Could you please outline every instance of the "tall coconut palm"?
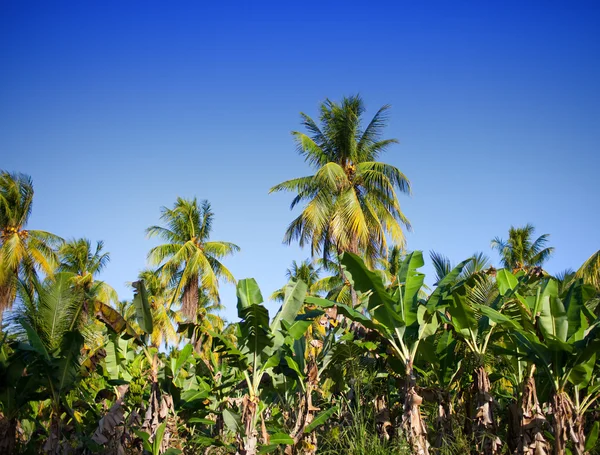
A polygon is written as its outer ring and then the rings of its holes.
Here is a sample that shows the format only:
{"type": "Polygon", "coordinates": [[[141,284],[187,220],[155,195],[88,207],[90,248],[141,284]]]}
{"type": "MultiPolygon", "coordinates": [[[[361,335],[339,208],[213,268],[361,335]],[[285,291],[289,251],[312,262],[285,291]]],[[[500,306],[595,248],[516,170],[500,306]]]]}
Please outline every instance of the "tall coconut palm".
{"type": "Polygon", "coordinates": [[[290,191],[297,193],[291,204],[292,209],[300,203],[305,203],[302,213],[290,224],[285,234],[284,242],[299,241],[300,246],[310,245],[312,255],[335,256],[345,251],[364,255],[371,267],[376,259],[387,254],[387,234],[396,243],[402,245],[405,241],[402,227],[410,228],[410,223],[401,210],[396,191],[410,194],[410,183],[406,176],[395,167],[377,160],[397,139],[380,139],[387,122],[388,105],[379,109],[367,126],[363,126],[362,118],[365,111],[364,102],[358,95],[343,99],[341,103],[326,100],[320,107],[320,126],[308,115],[301,113],[302,123],[309,133],[292,132],[299,152],[315,171],[314,175],[292,179],[274,186],[269,192],[290,191]]]}
{"type": "Polygon", "coordinates": [[[59,272],[66,272],[72,275],[72,280],[77,287],[83,289],[88,299],[93,298],[107,304],[111,301],[118,302],[118,297],[116,291],[109,285],[102,281],[95,280],[95,278],[106,266],[110,260],[110,256],[108,252],[102,252],[104,245],[102,241],[97,241],[95,249],[93,249],[90,240],[83,238],[70,240],[60,247],[59,252],[60,264],[58,268],[59,272]]]}
{"type": "Polygon", "coordinates": [[[214,215],[209,202],[205,200],[198,204],[196,198],[191,200],[178,198],[173,208],[161,207],[161,218],[168,227],[152,226],[146,230],[149,237],[158,237],[168,242],[151,249],[148,256],[150,262],[154,265],[160,265],[159,269],[175,286],[174,298],[181,297],[183,315],[192,322],[196,322],[197,318],[200,285],[214,300],[219,301],[218,287],[220,278],[235,284],[234,276],[219,260],[240,250],[234,243],[209,240],[214,215]]]}
{"type": "Polygon", "coordinates": [[[545,247],[548,241],[549,234],[544,234],[534,240],[533,237],[535,229],[532,224],[527,224],[523,227],[510,227],[509,232],[508,240],[505,241],[497,237],[492,240],[491,245],[492,249],[497,250],[501,257],[501,262],[504,267],[514,271],[536,267],[541,267],[553,253],[554,247],[545,247]]]}
{"type": "Polygon", "coordinates": [[[0,171],[0,314],[4,309],[12,307],[16,294],[17,284],[19,279],[31,284],[40,271],[47,275],[51,275],[58,262],[57,256],[54,248],[63,243],[61,238],[46,231],[25,229],[31,212],[34,193],[33,184],[31,178],[24,174],[0,171]]]}

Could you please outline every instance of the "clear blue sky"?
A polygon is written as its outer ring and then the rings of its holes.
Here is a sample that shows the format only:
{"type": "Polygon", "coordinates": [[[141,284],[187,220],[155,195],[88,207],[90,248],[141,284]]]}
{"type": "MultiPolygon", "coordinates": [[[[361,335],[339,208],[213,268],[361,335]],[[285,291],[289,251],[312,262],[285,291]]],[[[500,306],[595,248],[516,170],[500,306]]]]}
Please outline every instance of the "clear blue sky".
{"type": "MultiPolygon", "coordinates": [[[[598,188],[600,129],[600,1],[521,1],[271,2],[209,2],[17,1],[0,1],[0,168],[32,175],[36,192],[30,228],[47,230],[67,238],[83,236],[104,241],[112,261],[102,277],[127,298],[132,295],[123,283],[133,280],[146,263],[147,250],[156,243],[145,238],[144,228],[159,222],[159,207],[173,204],[177,196],[208,198],[216,215],[213,238],[238,243],[243,252],[225,261],[237,278],[255,276],[265,296],[282,284],[290,262],[308,257],[308,252],[281,244],[285,228],[297,213],[289,211],[292,194],[267,195],[269,187],[284,180],[310,173],[296,151],[289,131],[299,128],[299,111],[315,116],[320,101],[361,93],[371,114],[386,102],[393,106],[387,136],[401,140],[383,159],[401,169],[411,179],[415,194],[400,201],[415,230],[408,235],[408,248],[441,251],[457,262],[479,250],[499,259],[488,247],[493,236],[506,236],[510,225],[535,224],[538,234],[548,233],[556,252],[547,267],[552,272],[577,267],[600,246],[598,188]]],[[[235,318],[234,288],[224,285],[222,293],[228,319],[235,318]]]]}

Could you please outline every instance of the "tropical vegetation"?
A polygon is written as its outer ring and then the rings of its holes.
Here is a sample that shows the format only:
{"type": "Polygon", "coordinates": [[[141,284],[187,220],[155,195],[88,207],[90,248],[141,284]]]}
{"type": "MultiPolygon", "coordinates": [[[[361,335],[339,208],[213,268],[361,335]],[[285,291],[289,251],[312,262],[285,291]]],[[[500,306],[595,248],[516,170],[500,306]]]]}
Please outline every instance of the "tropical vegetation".
{"type": "Polygon", "coordinates": [[[491,248],[499,254],[498,268],[482,251],[455,264],[441,253],[410,250],[402,231],[410,226],[400,208],[396,192],[409,193],[411,184],[397,168],[376,160],[395,140],[381,138],[389,107],[383,106],[366,126],[360,123],[365,112],[363,100],[356,96],[321,104],[320,126],[304,113],[301,120],[308,133],[293,132],[299,150],[314,169],[314,175],[287,181],[271,189],[296,192],[292,205],[305,204],[283,238],[310,247],[312,259],[291,262],[285,285],[265,295],[253,278],[235,279],[226,264],[228,257],[240,250],[235,243],[212,240],[214,215],[209,202],[179,197],[171,208],[161,208],[161,225],[149,226],[147,234],[164,242],[149,249],[148,264],[131,283],[131,295],[120,296],[99,277],[111,259],[103,244],[82,238],[65,241],[49,232],[27,229],[33,201],[33,180],[24,174],[0,171],[0,309],[4,311],[0,348],[0,454],[283,454],[524,454],[600,454],[600,251],[575,269],[554,276],[542,267],[553,252],[548,234],[535,238],[533,225],[509,228],[507,241],[495,236],[491,248]],[[223,302],[218,291],[223,281],[236,285],[237,302],[223,302]],[[227,324],[219,310],[235,303],[238,320],[227,324]],[[270,313],[262,295],[280,303],[279,311],[270,313]],[[436,276],[426,278],[422,270],[429,259],[436,276]]]}

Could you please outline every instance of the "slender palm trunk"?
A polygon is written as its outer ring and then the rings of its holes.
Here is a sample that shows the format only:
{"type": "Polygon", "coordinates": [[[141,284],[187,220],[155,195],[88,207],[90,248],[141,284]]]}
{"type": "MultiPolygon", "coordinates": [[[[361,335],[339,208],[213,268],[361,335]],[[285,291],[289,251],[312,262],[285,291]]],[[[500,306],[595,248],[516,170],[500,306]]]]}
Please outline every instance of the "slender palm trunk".
{"type": "Polygon", "coordinates": [[[181,310],[183,315],[191,322],[196,323],[197,319],[198,303],[199,293],[198,276],[197,275],[190,277],[190,278],[184,287],[182,298],[182,306],[181,310]]]}

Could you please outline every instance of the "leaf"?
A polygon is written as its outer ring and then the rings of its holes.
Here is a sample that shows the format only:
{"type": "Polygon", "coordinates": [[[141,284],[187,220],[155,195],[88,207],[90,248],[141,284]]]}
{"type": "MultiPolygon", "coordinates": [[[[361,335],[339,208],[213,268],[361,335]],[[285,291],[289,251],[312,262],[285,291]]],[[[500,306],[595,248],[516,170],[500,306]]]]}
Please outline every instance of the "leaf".
{"type": "Polygon", "coordinates": [[[143,280],[142,280],[131,283],[135,289],[135,292],[133,302],[136,312],[136,319],[140,327],[144,333],[149,334],[153,332],[153,322],[150,305],[148,299],[147,292],[143,280]]]}
{"type": "Polygon", "coordinates": [[[211,391],[211,387],[199,378],[199,383],[197,387],[192,389],[187,389],[181,393],[181,400],[185,402],[190,403],[197,400],[203,400],[208,397],[211,391]]]}
{"type": "Polygon", "coordinates": [[[150,434],[144,431],[138,430],[133,430],[136,435],[141,439],[142,439],[143,445],[144,450],[148,452],[152,453],[153,449],[151,444],[149,440],[150,440],[150,434]]]}
{"type": "Polygon", "coordinates": [[[77,331],[65,332],[61,345],[60,356],[56,373],[58,389],[60,393],[64,393],[74,382],[80,369],[79,359],[84,340],[81,334],[77,331]]]}
{"type": "Polygon", "coordinates": [[[452,304],[446,308],[451,317],[450,323],[453,325],[457,333],[461,334],[464,338],[474,338],[478,331],[478,323],[473,310],[471,306],[468,304],[467,299],[465,286],[461,286],[452,293],[453,299],[452,304]]]}
{"type": "Polygon", "coordinates": [[[244,427],[241,422],[241,419],[239,415],[226,408],[222,412],[224,422],[227,428],[232,432],[239,435],[245,435],[244,427]]]}
{"type": "Polygon", "coordinates": [[[595,421],[586,439],[585,446],[585,450],[586,452],[592,450],[595,446],[596,442],[598,439],[600,428],[600,421],[595,421]]]}
{"type": "Polygon", "coordinates": [[[408,255],[401,265],[398,279],[400,284],[403,284],[400,294],[402,298],[400,310],[402,313],[402,319],[406,326],[410,326],[417,321],[418,294],[423,284],[425,275],[416,270],[424,265],[423,255],[421,251],[414,251],[408,255]]]}
{"type": "Polygon", "coordinates": [[[50,355],[46,349],[45,345],[36,331],[25,319],[20,319],[20,324],[26,331],[29,342],[36,352],[44,357],[45,360],[49,362],[50,360],[50,355]]]}
{"type": "Polygon", "coordinates": [[[130,336],[137,337],[137,335],[133,329],[129,325],[120,313],[113,308],[99,301],[94,301],[94,309],[96,318],[105,324],[109,329],[118,334],[125,332],[130,336]]]}
{"type": "Polygon", "coordinates": [[[295,340],[301,339],[313,323],[313,320],[296,320],[293,324],[289,326],[286,330],[288,336],[295,340]]]}
{"type": "Polygon", "coordinates": [[[212,426],[216,425],[216,421],[209,419],[203,418],[193,417],[187,420],[188,423],[198,423],[206,425],[212,426]]]}
{"type": "Polygon", "coordinates": [[[193,351],[193,348],[191,344],[186,344],[182,350],[180,351],[175,364],[175,369],[173,372],[173,380],[175,380],[179,374],[179,373],[183,366],[189,358],[193,351]]]}
{"type": "Polygon", "coordinates": [[[321,298],[311,296],[306,298],[307,303],[324,308],[336,307],[338,312],[353,321],[357,322],[370,329],[377,331],[382,334],[386,334],[387,332],[386,328],[374,321],[370,319],[358,311],[344,304],[334,302],[321,298]]]}
{"type": "Polygon", "coordinates": [[[337,407],[333,406],[326,410],[319,413],[308,426],[305,427],[303,431],[306,434],[310,433],[317,428],[322,425],[337,411],[337,407]]]}
{"type": "Polygon", "coordinates": [[[550,279],[543,289],[541,301],[541,313],[539,319],[540,328],[545,338],[551,336],[563,342],[567,340],[569,322],[567,318],[567,314],[564,306],[558,295],[558,286],[555,280],[550,279]]]}
{"type": "Polygon", "coordinates": [[[499,290],[501,295],[505,295],[509,290],[515,290],[518,284],[518,279],[508,270],[503,268],[497,271],[496,279],[497,281],[499,290]]]}
{"type": "Polygon", "coordinates": [[[504,325],[511,328],[515,330],[519,330],[521,328],[514,320],[509,317],[490,307],[485,305],[474,304],[474,308],[479,310],[493,322],[500,325],[504,325]]]}
{"type": "Polygon", "coordinates": [[[585,308],[585,303],[589,301],[594,295],[587,286],[583,285],[582,280],[577,280],[570,287],[564,301],[568,322],[568,330],[567,337],[569,338],[578,331],[582,324],[582,320],[585,324],[585,316],[582,318],[585,308]]]}
{"type": "Polygon", "coordinates": [[[271,434],[269,438],[270,444],[274,444],[278,445],[283,444],[288,445],[292,445],[294,444],[294,440],[287,434],[278,432],[278,433],[271,434]]]}
{"type": "Polygon", "coordinates": [[[254,278],[240,279],[236,289],[238,317],[243,318],[243,314],[244,310],[252,305],[256,305],[263,302],[263,298],[259,288],[254,278]]]}
{"type": "Polygon", "coordinates": [[[391,329],[401,324],[400,318],[394,310],[394,301],[386,290],[380,275],[368,269],[363,261],[359,256],[348,252],[344,252],[341,262],[346,269],[345,272],[348,279],[356,290],[362,293],[371,292],[368,303],[368,308],[370,313],[374,319],[391,329]]]}
{"type": "Polygon", "coordinates": [[[297,373],[301,381],[304,375],[303,373],[300,369],[297,362],[291,357],[286,355],[285,359],[287,363],[287,364],[293,371],[297,373]]]}
{"type": "Polygon", "coordinates": [[[439,324],[437,316],[437,313],[429,314],[425,306],[421,305],[418,308],[418,313],[420,316],[418,338],[421,340],[426,338],[435,334],[438,328],[439,324]],[[425,315],[429,316],[426,320],[424,317],[425,315]]]}
{"type": "Polygon", "coordinates": [[[153,455],[160,455],[160,450],[166,427],[167,422],[165,420],[157,429],[155,435],[153,443],[153,452],[152,450],[153,455]]]}
{"type": "Polygon", "coordinates": [[[284,336],[281,332],[282,322],[290,324],[293,322],[304,304],[304,300],[307,289],[307,285],[303,281],[299,280],[295,281],[291,280],[285,287],[285,294],[284,301],[279,311],[274,318],[270,326],[271,331],[274,336],[274,349],[282,345],[284,340],[284,336]]]}
{"type": "Polygon", "coordinates": [[[269,329],[269,319],[268,310],[263,306],[259,304],[253,304],[241,309],[241,313],[242,320],[239,324],[241,335],[241,339],[237,342],[244,346],[248,353],[257,355],[263,353],[265,348],[273,345],[272,336],[269,329]]]}
{"type": "Polygon", "coordinates": [[[111,380],[115,380],[120,378],[120,355],[117,337],[116,333],[109,336],[109,340],[105,347],[106,353],[105,362],[106,370],[108,371],[111,380]]]}
{"type": "Polygon", "coordinates": [[[586,361],[577,363],[570,371],[568,379],[572,384],[581,388],[587,387],[587,386],[592,378],[596,357],[595,353],[586,361]]]}

